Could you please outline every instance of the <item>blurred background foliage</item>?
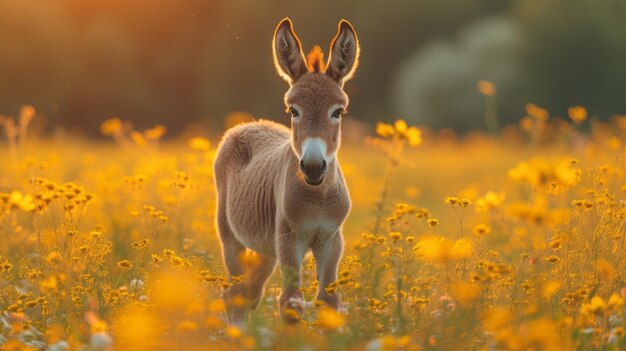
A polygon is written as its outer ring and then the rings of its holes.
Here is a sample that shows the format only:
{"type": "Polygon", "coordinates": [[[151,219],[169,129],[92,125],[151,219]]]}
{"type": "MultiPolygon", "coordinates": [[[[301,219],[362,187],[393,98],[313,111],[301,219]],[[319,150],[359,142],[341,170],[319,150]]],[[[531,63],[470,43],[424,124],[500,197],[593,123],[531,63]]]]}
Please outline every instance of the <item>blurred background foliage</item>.
{"type": "Polygon", "coordinates": [[[626,110],[626,2],[619,0],[491,0],[323,1],[307,2],[279,0],[266,1],[186,0],[97,0],[0,0],[0,114],[15,115],[22,104],[33,104],[46,122],[41,128],[57,125],[96,134],[102,120],[116,116],[133,121],[139,129],[159,123],[176,133],[191,125],[219,132],[225,116],[234,111],[246,111],[256,116],[287,122],[281,99],[286,87],[273,70],[270,45],[273,28],[282,17],[291,16],[306,50],[318,43],[327,48],[340,18],[348,18],[357,29],[363,50],[360,70],[346,88],[352,98],[350,117],[368,122],[404,118],[412,124],[463,131],[484,128],[485,100],[475,86],[480,79],[495,83],[498,115],[501,123],[513,123],[523,116],[525,103],[533,102],[558,115],[565,115],[568,106],[585,105],[591,114],[605,120],[626,110]]]}

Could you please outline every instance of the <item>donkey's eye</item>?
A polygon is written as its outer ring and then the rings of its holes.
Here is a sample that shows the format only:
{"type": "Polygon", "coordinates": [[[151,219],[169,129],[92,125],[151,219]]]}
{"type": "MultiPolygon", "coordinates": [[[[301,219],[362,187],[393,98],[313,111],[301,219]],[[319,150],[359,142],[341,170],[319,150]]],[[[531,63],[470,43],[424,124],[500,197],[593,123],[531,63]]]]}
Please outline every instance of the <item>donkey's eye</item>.
{"type": "Polygon", "coordinates": [[[332,113],[331,117],[334,118],[338,119],[342,117],[342,116],[345,112],[346,111],[342,108],[339,108],[332,113]]]}
{"type": "Polygon", "coordinates": [[[296,118],[299,117],[299,113],[298,112],[295,108],[291,107],[288,108],[288,113],[290,114],[292,118],[296,118]]]}

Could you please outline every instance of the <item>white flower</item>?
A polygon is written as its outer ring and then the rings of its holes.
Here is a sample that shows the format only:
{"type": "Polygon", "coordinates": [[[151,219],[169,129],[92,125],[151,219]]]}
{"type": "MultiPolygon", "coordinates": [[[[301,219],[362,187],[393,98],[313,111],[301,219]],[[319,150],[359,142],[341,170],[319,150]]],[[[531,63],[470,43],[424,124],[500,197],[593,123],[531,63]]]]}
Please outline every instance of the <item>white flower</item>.
{"type": "Polygon", "coordinates": [[[130,283],[130,285],[131,289],[136,290],[138,290],[143,289],[144,285],[143,281],[138,279],[132,279],[130,283]]]}
{"type": "Polygon", "coordinates": [[[104,332],[99,332],[91,335],[90,341],[90,345],[94,350],[101,351],[113,351],[112,344],[112,338],[108,333],[104,332]]]}
{"type": "Polygon", "coordinates": [[[369,351],[377,351],[382,350],[383,346],[383,343],[381,339],[379,338],[378,338],[370,341],[366,346],[366,350],[369,351]]]}
{"type": "Polygon", "coordinates": [[[69,350],[69,346],[68,342],[64,340],[60,340],[55,343],[48,346],[48,350],[51,351],[65,351],[69,350]]]}

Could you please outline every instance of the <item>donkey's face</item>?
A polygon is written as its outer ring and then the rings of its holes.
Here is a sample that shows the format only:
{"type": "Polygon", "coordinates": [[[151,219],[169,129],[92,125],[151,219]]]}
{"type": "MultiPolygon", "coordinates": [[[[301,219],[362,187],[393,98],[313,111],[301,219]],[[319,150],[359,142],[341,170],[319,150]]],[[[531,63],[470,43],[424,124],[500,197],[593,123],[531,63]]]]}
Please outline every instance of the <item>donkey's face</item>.
{"type": "Polygon", "coordinates": [[[356,34],[350,23],[344,20],[339,22],[339,29],[330,46],[330,55],[328,65],[324,63],[323,54],[318,46],[314,47],[306,61],[302,51],[300,41],[294,32],[291,21],[287,18],[280,22],[275,31],[273,43],[274,62],[278,73],[291,85],[285,96],[285,104],[291,116],[292,132],[292,147],[300,162],[299,167],[307,184],[315,186],[323,182],[328,166],[334,159],[340,143],[340,131],[341,119],[346,110],[349,100],[343,89],[344,83],[353,76],[358,63],[359,47],[356,34]]]}

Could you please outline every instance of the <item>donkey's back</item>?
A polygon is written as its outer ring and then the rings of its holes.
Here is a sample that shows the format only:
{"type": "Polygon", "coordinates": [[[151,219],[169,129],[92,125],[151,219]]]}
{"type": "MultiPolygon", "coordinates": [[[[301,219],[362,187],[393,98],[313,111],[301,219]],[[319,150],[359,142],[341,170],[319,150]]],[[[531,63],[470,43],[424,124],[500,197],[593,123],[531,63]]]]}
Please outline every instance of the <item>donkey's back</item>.
{"type": "Polygon", "coordinates": [[[217,149],[217,153],[213,167],[220,171],[215,173],[216,178],[221,178],[228,179],[227,173],[235,172],[239,172],[246,168],[251,162],[265,161],[265,153],[270,153],[275,152],[282,145],[289,142],[290,134],[290,130],[286,127],[282,125],[271,121],[263,120],[253,122],[240,124],[228,130],[225,134],[217,149]]]}
{"type": "Polygon", "coordinates": [[[270,256],[275,256],[274,240],[276,204],[275,187],[287,161],[290,136],[290,130],[283,125],[269,121],[261,120],[254,122],[241,124],[227,131],[218,148],[214,168],[216,187],[218,194],[218,217],[222,215],[221,221],[225,225],[219,230],[227,230],[243,244],[257,252],[270,256]]]}

